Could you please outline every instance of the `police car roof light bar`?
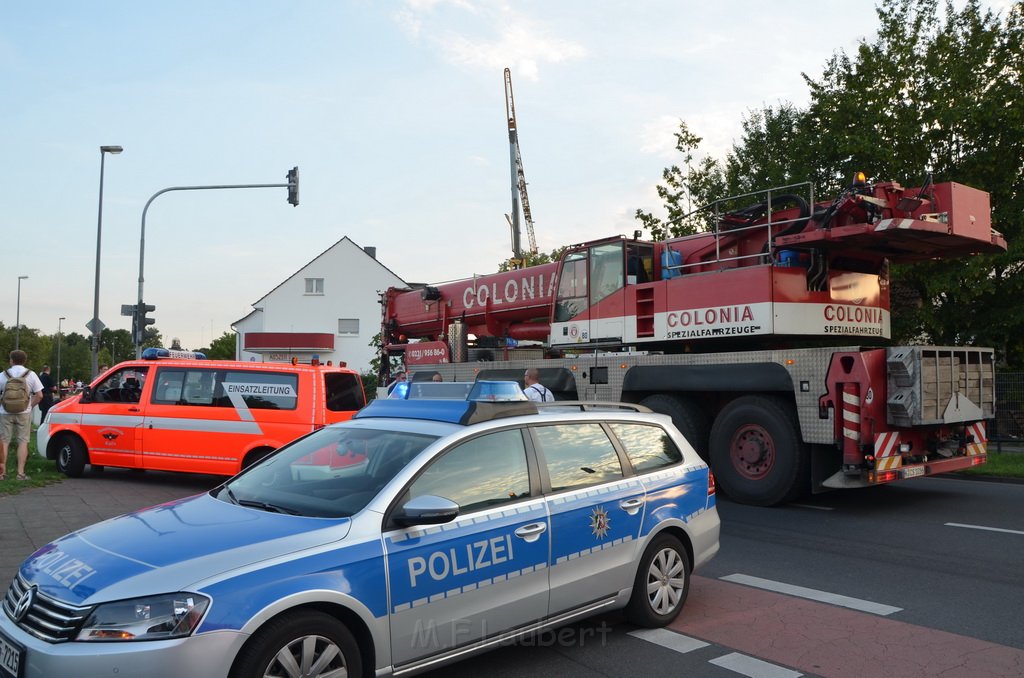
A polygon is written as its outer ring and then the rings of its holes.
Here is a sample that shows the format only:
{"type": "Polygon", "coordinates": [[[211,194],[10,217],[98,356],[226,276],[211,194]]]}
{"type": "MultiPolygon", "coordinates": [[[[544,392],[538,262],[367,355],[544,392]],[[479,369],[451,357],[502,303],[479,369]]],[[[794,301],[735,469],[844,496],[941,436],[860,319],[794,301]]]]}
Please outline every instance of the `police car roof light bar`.
{"type": "Polygon", "coordinates": [[[401,418],[445,422],[454,424],[465,425],[501,418],[523,415],[537,414],[538,410],[535,403],[527,401],[486,402],[447,400],[413,400],[379,399],[373,401],[354,415],[353,419],[386,418],[401,418]]]}

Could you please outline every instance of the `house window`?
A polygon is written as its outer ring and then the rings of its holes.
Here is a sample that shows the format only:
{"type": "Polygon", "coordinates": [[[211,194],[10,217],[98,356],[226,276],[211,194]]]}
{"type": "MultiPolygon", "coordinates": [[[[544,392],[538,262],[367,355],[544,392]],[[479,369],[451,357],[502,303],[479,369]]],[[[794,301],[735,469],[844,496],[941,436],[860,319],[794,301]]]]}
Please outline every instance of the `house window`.
{"type": "Polygon", "coordinates": [[[338,335],[347,336],[359,336],[359,318],[343,318],[338,320],[338,335]]]}
{"type": "Polygon", "coordinates": [[[305,295],[324,295],[324,278],[305,278],[305,295]]]}

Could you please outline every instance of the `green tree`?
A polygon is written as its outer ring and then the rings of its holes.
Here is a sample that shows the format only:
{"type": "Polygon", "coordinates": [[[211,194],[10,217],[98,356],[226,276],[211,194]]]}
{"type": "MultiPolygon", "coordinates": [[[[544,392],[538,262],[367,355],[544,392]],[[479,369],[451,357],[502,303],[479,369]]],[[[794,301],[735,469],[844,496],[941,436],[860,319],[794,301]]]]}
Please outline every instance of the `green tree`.
{"type": "Polygon", "coordinates": [[[206,352],[209,359],[226,360],[233,360],[237,359],[236,352],[236,339],[237,335],[233,332],[224,332],[220,337],[214,340],[209,348],[206,352]]]}
{"type": "MultiPolygon", "coordinates": [[[[1024,366],[1024,165],[1024,1],[1015,2],[1004,17],[981,9],[977,0],[969,0],[962,9],[934,0],[883,0],[878,7],[879,29],[875,40],[862,42],[853,56],[839,51],[828,61],[820,78],[804,77],[810,90],[810,104],[805,111],[786,103],[749,113],[744,121],[742,138],[727,155],[720,172],[716,162],[706,160],[696,170],[684,173],[674,166],[664,170],[666,185],[657,187],[669,216],[664,223],[638,211],[637,216],[657,238],[659,227],[679,221],[682,201],[699,195],[698,187],[720,183],[722,196],[807,179],[814,183],[818,198],[836,194],[858,169],[877,179],[919,185],[930,172],[936,182],[951,181],[974,186],[990,192],[994,227],[1005,235],[1010,247],[1008,253],[894,267],[894,340],[902,342],[918,340],[941,344],[971,344],[995,346],[1006,364],[1024,366]]],[[[676,145],[688,163],[699,139],[682,125],[676,145]]]]}
{"type": "Polygon", "coordinates": [[[655,216],[651,213],[638,209],[634,215],[649,232],[652,239],[659,240],[708,230],[711,225],[707,211],[698,207],[710,204],[714,199],[723,195],[724,179],[720,164],[714,159],[705,157],[695,161],[695,152],[703,138],[692,133],[684,121],[680,121],[679,129],[674,134],[676,141],[675,149],[682,153],[685,170],[678,165],[673,165],[663,170],[664,185],[660,184],[656,187],[657,195],[663,200],[667,216],[663,219],[655,216]]]}

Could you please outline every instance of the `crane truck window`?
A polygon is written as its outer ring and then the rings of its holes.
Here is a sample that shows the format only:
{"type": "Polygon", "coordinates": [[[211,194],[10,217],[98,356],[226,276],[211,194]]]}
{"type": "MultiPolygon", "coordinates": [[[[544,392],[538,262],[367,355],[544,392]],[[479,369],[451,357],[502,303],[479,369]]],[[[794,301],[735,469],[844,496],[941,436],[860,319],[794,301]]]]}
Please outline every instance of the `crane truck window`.
{"type": "Polygon", "coordinates": [[[588,257],[585,251],[568,254],[563,263],[558,291],[555,315],[555,321],[566,321],[587,310],[588,306],[587,295],[587,279],[588,257]]]}

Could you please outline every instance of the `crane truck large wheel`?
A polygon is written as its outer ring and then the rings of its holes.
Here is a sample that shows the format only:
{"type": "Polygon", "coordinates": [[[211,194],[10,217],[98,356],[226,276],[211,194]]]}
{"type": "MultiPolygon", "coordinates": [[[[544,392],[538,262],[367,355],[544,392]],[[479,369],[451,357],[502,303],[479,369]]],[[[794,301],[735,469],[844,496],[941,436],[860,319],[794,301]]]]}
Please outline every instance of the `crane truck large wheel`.
{"type": "Polygon", "coordinates": [[[795,499],[809,488],[809,455],[807,447],[800,438],[798,422],[794,406],[781,398],[766,396],[743,396],[729,403],[719,414],[712,427],[710,437],[710,464],[718,485],[727,496],[740,503],[763,506],[771,506],[795,499]]]}
{"type": "Polygon", "coordinates": [[[694,448],[702,459],[708,461],[709,420],[698,405],[691,398],[670,394],[654,394],[642,400],[640,404],[658,413],[670,416],[674,424],[694,448]]]}

